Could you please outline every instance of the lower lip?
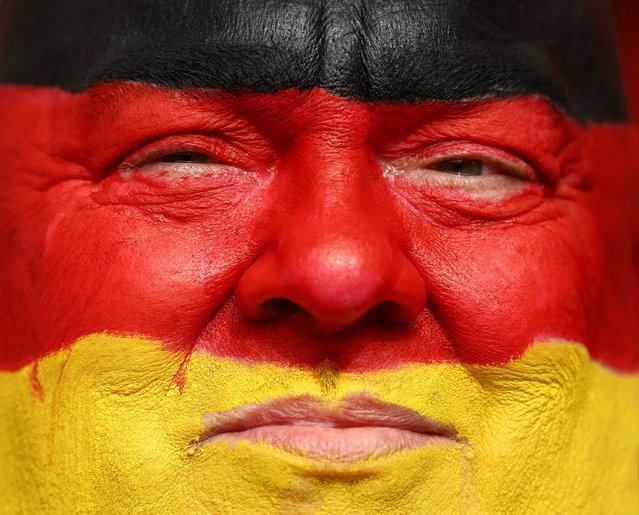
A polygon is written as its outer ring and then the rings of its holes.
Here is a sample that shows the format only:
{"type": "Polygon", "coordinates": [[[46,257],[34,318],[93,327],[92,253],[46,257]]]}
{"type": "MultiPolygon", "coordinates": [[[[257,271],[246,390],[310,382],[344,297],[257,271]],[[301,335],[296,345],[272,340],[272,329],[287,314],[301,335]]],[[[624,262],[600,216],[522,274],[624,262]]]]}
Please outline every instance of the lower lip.
{"type": "Polygon", "coordinates": [[[285,451],[308,458],[344,462],[351,462],[371,458],[385,456],[401,451],[432,445],[443,445],[452,443],[450,438],[436,434],[424,434],[402,429],[386,427],[353,427],[341,428],[318,426],[290,425],[273,425],[254,428],[239,432],[219,434],[202,442],[202,445],[218,441],[228,441],[232,446],[240,442],[265,443],[285,451]]]}

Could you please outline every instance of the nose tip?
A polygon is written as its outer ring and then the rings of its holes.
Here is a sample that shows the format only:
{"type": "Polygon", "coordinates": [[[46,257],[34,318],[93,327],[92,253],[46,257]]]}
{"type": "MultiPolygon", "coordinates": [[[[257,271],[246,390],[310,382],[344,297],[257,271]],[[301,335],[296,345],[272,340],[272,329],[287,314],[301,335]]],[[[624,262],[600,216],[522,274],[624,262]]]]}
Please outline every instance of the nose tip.
{"type": "Polygon", "coordinates": [[[407,323],[414,319],[424,307],[426,296],[424,283],[416,269],[400,249],[395,249],[387,242],[379,241],[373,242],[359,240],[355,238],[329,238],[322,242],[308,245],[299,240],[288,246],[262,256],[246,271],[240,280],[236,293],[238,308],[245,318],[254,321],[263,321],[275,318],[292,306],[304,311],[312,316],[318,328],[327,332],[335,332],[352,325],[367,315],[398,324],[407,323]]]}

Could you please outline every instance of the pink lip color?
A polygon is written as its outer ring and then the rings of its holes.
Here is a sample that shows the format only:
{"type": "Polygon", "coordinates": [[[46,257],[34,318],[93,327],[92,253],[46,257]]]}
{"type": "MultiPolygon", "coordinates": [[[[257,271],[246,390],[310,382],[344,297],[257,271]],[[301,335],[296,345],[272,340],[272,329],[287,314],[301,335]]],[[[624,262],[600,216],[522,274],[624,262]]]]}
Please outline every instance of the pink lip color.
{"type": "Polygon", "coordinates": [[[382,402],[366,392],[345,397],[337,406],[329,406],[312,396],[281,398],[261,404],[250,404],[224,412],[205,413],[203,421],[207,429],[200,439],[199,446],[222,439],[232,444],[242,441],[253,443],[262,442],[292,453],[311,458],[343,462],[387,455],[399,451],[435,444],[445,444],[457,441],[455,430],[442,424],[428,419],[405,407],[382,402]]]}

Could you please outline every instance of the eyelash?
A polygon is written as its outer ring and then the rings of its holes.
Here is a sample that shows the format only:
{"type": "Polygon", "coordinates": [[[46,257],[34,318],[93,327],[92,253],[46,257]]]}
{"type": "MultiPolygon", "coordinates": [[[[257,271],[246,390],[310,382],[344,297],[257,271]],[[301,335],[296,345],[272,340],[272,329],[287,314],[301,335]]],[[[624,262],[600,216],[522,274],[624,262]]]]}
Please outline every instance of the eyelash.
{"type": "Polygon", "coordinates": [[[397,173],[405,169],[430,171],[442,173],[448,173],[464,180],[477,180],[473,178],[487,175],[465,175],[437,170],[436,166],[443,163],[459,160],[464,161],[478,161],[485,165],[492,166],[502,173],[492,175],[503,175],[529,182],[539,180],[539,175],[531,164],[524,158],[515,155],[511,152],[499,148],[462,141],[463,142],[445,142],[431,145],[420,151],[417,155],[388,161],[389,168],[387,173],[397,173]]]}
{"type": "MultiPolygon", "coordinates": [[[[430,145],[415,155],[387,161],[383,174],[390,179],[403,176],[405,181],[416,186],[447,187],[469,191],[484,187],[486,191],[501,187],[505,192],[507,188],[514,192],[517,188],[515,181],[523,187],[527,184],[536,184],[544,186],[543,179],[525,159],[515,155],[511,151],[467,141],[446,141],[430,145]],[[492,166],[496,171],[491,173],[468,174],[437,170],[437,166],[454,161],[478,161],[483,168],[492,166]],[[504,181],[511,181],[507,187],[504,181]]],[[[190,135],[175,135],[144,145],[120,163],[117,172],[125,176],[135,171],[147,167],[146,173],[150,176],[159,175],[177,178],[199,177],[229,173],[235,175],[248,173],[255,168],[229,144],[221,144],[209,135],[190,135]],[[162,163],[162,159],[183,153],[207,156],[210,162],[168,162],[162,163]]]]}
{"type": "MultiPolygon", "coordinates": [[[[117,169],[118,173],[127,173],[151,164],[160,163],[163,158],[182,153],[201,154],[207,156],[211,159],[211,163],[193,163],[192,166],[200,165],[207,166],[221,166],[243,168],[242,163],[245,159],[229,145],[222,145],[210,136],[199,135],[174,136],[146,144],[133,152],[121,161],[117,169]]],[[[189,165],[189,163],[174,163],[176,164],[189,165]]]]}

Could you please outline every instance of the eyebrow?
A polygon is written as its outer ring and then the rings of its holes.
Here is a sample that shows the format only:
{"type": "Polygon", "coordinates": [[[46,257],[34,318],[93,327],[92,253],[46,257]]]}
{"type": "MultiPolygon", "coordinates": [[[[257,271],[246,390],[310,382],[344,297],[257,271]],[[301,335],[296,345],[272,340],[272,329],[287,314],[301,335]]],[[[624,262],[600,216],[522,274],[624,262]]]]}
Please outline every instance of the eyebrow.
{"type": "Polygon", "coordinates": [[[84,86],[116,81],[134,81],[174,88],[218,89],[228,91],[272,92],[290,88],[305,90],[319,87],[349,98],[364,100],[378,100],[412,102],[496,98],[520,95],[543,95],[562,108],[566,107],[566,93],[560,80],[552,70],[549,62],[538,49],[519,45],[515,47],[462,49],[456,52],[421,52],[417,49],[405,58],[412,66],[398,67],[371,52],[359,59],[352,59],[350,73],[334,68],[319,56],[313,60],[304,52],[273,46],[219,44],[168,48],[144,47],[130,50],[124,55],[99,64],[90,70],[84,86]]]}

